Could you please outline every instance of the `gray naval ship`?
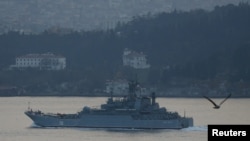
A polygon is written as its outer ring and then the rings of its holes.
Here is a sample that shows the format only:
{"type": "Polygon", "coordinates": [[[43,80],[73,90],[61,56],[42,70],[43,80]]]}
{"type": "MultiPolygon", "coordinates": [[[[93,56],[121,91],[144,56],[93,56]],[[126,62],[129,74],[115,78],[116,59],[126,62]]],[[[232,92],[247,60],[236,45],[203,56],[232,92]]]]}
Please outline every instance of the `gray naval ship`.
{"type": "Polygon", "coordinates": [[[96,108],[84,107],[81,111],[74,114],[58,114],[45,113],[41,111],[34,111],[30,108],[24,113],[37,125],[43,127],[70,127],[93,128],[115,128],[138,129],[180,129],[189,127],[193,126],[193,118],[191,117],[180,116],[177,112],[172,112],[163,107],[160,107],[156,101],[156,97],[154,91],[150,97],[144,96],[137,96],[136,91],[138,84],[136,81],[130,81],[129,84],[129,90],[128,95],[119,99],[113,98],[112,94],[108,99],[106,103],[101,105],[100,108],[96,108]]]}

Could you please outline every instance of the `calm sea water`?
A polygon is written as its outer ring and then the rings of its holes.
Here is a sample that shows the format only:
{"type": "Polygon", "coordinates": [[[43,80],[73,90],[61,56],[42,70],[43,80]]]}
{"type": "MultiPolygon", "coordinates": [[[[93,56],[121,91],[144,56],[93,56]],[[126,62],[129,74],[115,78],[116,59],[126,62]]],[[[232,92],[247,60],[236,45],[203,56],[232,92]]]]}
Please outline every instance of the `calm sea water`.
{"type": "MultiPolygon", "coordinates": [[[[0,140],[3,141],[129,141],[154,141],[158,140],[163,141],[207,141],[207,124],[250,124],[250,99],[229,99],[222,105],[221,109],[216,110],[212,108],[212,104],[205,99],[165,98],[158,98],[157,100],[161,107],[165,107],[171,111],[178,111],[181,115],[192,116],[194,119],[194,127],[178,130],[137,130],[107,129],[95,129],[73,128],[36,128],[30,119],[24,115],[24,111],[28,108],[28,104],[33,109],[38,109],[47,112],[74,113],[80,110],[85,105],[94,107],[106,102],[106,98],[67,97],[0,97],[0,140]]],[[[215,101],[219,103],[222,99],[215,99],[215,101]]]]}

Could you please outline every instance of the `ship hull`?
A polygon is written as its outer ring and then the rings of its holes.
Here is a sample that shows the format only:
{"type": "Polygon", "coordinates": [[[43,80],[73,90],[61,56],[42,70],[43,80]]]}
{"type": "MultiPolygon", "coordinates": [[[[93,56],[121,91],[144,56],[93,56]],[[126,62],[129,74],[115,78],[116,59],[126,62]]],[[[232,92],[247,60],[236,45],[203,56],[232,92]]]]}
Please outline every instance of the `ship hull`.
{"type": "Polygon", "coordinates": [[[119,128],[140,129],[179,129],[188,127],[193,126],[193,119],[191,118],[184,118],[164,120],[156,120],[152,119],[142,120],[134,119],[129,115],[93,115],[91,114],[81,115],[81,117],[74,117],[70,118],[68,117],[66,118],[58,116],[50,116],[46,115],[34,114],[27,112],[25,114],[32,119],[35,124],[39,126],[46,127],[71,127],[92,128],[119,128]]]}

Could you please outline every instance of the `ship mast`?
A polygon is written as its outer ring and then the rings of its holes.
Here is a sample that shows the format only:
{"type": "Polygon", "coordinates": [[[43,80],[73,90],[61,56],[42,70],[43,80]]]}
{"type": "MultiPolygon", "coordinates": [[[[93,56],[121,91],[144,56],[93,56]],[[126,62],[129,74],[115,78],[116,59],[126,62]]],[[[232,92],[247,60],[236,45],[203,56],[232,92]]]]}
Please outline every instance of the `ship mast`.
{"type": "Polygon", "coordinates": [[[112,85],[110,93],[110,99],[112,103],[113,101],[113,91],[114,87],[113,89],[114,85],[112,81],[112,85]]]}
{"type": "Polygon", "coordinates": [[[131,99],[135,99],[136,97],[136,90],[138,83],[137,81],[132,81],[130,82],[129,83],[129,98],[131,99]]]}

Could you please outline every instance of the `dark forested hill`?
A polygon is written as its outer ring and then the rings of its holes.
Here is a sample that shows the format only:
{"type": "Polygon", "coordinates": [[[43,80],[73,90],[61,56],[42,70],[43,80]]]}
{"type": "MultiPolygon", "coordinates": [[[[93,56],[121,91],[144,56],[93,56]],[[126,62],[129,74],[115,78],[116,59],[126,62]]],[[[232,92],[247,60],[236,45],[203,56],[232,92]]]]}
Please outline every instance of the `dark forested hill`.
{"type": "Polygon", "coordinates": [[[71,28],[76,30],[80,30],[85,29],[85,30],[102,29],[113,28],[117,21],[126,21],[131,20],[132,16],[145,14],[151,12],[149,13],[169,12],[175,9],[187,11],[191,9],[195,9],[200,8],[208,10],[212,10],[213,7],[217,5],[236,4],[240,2],[250,2],[250,0],[69,0],[21,0],[0,0],[0,34],[13,29],[20,31],[31,33],[40,33],[45,29],[49,27],[60,26],[66,28],[71,28]]]}
{"type": "MultiPolygon", "coordinates": [[[[236,6],[232,5],[217,7],[212,11],[194,10],[189,12],[175,11],[171,13],[162,13],[155,15],[147,15],[136,17],[131,21],[126,23],[118,23],[116,28],[108,31],[91,31],[73,32],[66,34],[60,34],[60,31],[54,32],[48,30],[38,35],[25,35],[15,32],[10,32],[0,36],[0,67],[3,69],[14,63],[15,57],[29,53],[38,53],[51,52],[64,55],[67,59],[67,70],[76,71],[83,76],[85,81],[85,74],[89,77],[88,82],[93,80],[97,83],[104,82],[105,79],[111,79],[118,73],[123,72],[122,63],[122,52],[124,48],[129,48],[146,54],[149,62],[152,66],[148,74],[147,83],[151,83],[170,84],[171,78],[186,78],[198,80],[219,79],[223,79],[223,81],[234,82],[244,81],[248,84],[250,80],[250,65],[248,61],[250,58],[250,4],[242,3],[236,6]]],[[[5,79],[1,79],[0,84],[6,83],[5,79]]]]}
{"type": "Polygon", "coordinates": [[[165,66],[163,65],[177,66],[189,75],[200,75],[205,77],[209,77],[229,70],[234,71],[240,71],[249,69],[245,63],[249,52],[250,42],[250,37],[249,39],[250,31],[250,10],[248,4],[240,4],[239,6],[229,5],[221,7],[216,7],[212,12],[208,12],[201,10],[196,10],[189,12],[182,12],[176,11],[172,13],[163,13],[156,16],[148,16],[136,18],[125,26],[118,27],[117,30],[119,30],[126,43],[131,43],[130,47],[136,48],[138,50],[146,51],[149,56],[150,63],[151,63],[155,66],[165,66]]]}

